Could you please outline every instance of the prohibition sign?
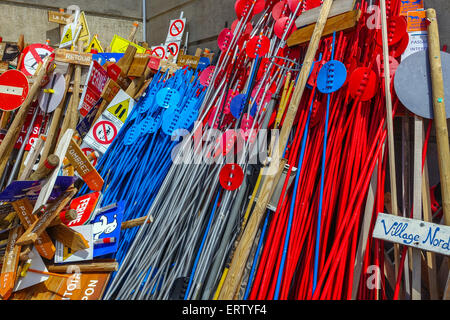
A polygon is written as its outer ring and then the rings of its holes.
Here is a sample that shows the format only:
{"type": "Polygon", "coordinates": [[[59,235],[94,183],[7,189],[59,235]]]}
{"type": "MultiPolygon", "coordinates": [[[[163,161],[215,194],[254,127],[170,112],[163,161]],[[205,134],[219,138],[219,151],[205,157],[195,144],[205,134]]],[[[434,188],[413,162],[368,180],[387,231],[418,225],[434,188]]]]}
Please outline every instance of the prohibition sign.
{"type": "Polygon", "coordinates": [[[172,37],[177,37],[183,32],[184,28],[184,24],[183,20],[178,19],[173,22],[170,27],[169,32],[172,37]]]}
{"type": "Polygon", "coordinates": [[[49,55],[54,51],[52,47],[42,44],[32,44],[24,49],[23,54],[24,58],[20,69],[25,75],[30,76],[34,75],[37,69],[38,64],[41,62],[49,55]]]}
{"type": "Polygon", "coordinates": [[[179,51],[179,48],[177,43],[173,42],[167,45],[167,51],[168,54],[173,56],[176,57],[179,51]]]}
{"type": "MultiPolygon", "coordinates": [[[[83,153],[87,156],[88,156],[94,152],[95,152],[95,150],[91,148],[84,148],[82,149],[81,149],[83,153]]],[[[97,162],[97,157],[94,157],[91,162],[94,167],[96,166],[97,162]]]]}
{"type": "Polygon", "coordinates": [[[99,143],[103,145],[107,145],[112,143],[113,139],[115,138],[117,134],[117,130],[113,123],[109,121],[100,121],[94,126],[93,131],[93,135],[95,140],[99,143]]]}
{"type": "Polygon", "coordinates": [[[154,54],[160,58],[164,58],[165,56],[165,49],[162,47],[160,46],[155,48],[152,51],[154,54]]]}

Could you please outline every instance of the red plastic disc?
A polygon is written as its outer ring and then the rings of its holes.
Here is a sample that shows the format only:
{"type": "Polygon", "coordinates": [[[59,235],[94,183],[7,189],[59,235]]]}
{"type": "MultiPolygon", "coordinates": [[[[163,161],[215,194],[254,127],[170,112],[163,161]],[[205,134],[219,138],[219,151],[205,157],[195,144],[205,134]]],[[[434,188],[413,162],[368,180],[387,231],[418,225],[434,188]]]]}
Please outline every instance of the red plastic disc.
{"type": "Polygon", "coordinates": [[[231,42],[233,35],[233,34],[230,29],[225,28],[225,29],[221,30],[223,31],[219,34],[218,39],[218,45],[221,51],[226,51],[228,48],[231,42]]]}
{"type": "Polygon", "coordinates": [[[274,20],[278,20],[281,18],[286,17],[288,16],[290,11],[287,2],[284,0],[282,0],[275,5],[272,10],[272,16],[274,20]]]}
{"type": "Polygon", "coordinates": [[[308,79],[307,83],[310,87],[314,87],[315,86],[317,81],[317,77],[321,67],[321,62],[317,61],[314,64],[312,71],[308,79]]]}
{"type": "Polygon", "coordinates": [[[221,170],[219,176],[219,180],[222,187],[227,190],[231,191],[235,190],[240,187],[243,181],[244,177],[244,173],[241,167],[237,164],[226,164],[221,170]]]}
{"type": "Polygon", "coordinates": [[[215,66],[210,66],[203,70],[199,78],[200,83],[204,86],[208,86],[215,69],[215,66]]]}
{"type": "MultiPolygon", "coordinates": [[[[274,28],[274,33],[275,33],[277,37],[281,39],[283,36],[290,23],[290,21],[288,17],[283,17],[285,18],[280,18],[280,19],[276,21],[274,28]]],[[[285,38],[286,40],[296,29],[296,27],[295,22],[293,22],[285,38]]]]}
{"type": "MultiPolygon", "coordinates": [[[[249,22],[248,22],[242,34],[245,35],[249,35],[253,31],[253,27],[251,23],[249,22]]],[[[239,20],[235,20],[232,24],[231,29],[232,34],[234,34],[236,28],[239,22],[239,20]]]]}
{"type": "MultiPolygon", "coordinates": [[[[298,5],[300,5],[300,9],[297,11],[297,15],[298,15],[302,12],[301,8],[302,4],[302,1],[300,0],[287,0],[290,10],[293,14],[296,10],[298,5]]],[[[308,2],[308,0],[305,1],[308,2]]]]}
{"type": "Polygon", "coordinates": [[[28,81],[26,77],[22,72],[15,70],[9,70],[0,75],[0,110],[7,111],[11,111],[16,109],[20,107],[26,98],[28,94],[29,88],[28,81]]]}
{"type": "Polygon", "coordinates": [[[362,101],[367,101],[373,98],[376,92],[377,88],[377,77],[374,71],[366,67],[360,67],[355,70],[351,75],[349,81],[349,91],[351,95],[354,99],[358,98],[362,101]]]}
{"type": "MultiPolygon", "coordinates": [[[[407,25],[406,21],[403,17],[399,16],[395,16],[390,18],[389,18],[387,22],[388,24],[388,44],[389,46],[393,45],[397,43],[404,37],[405,33],[407,33],[407,25]]],[[[382,31],[380,28],[377,32],[376,39],[378,45],[382,47],[382,31]]]]}
{"type": "Polygon", "coordinates": [[[247,55],[251,58],[256,58],[257,55],[261,57],[267,54],[270,48],[270,40],[265,36],[255,36],[247,43],[246,50],[247,55]]]}
{"type": "MultiPolygon", "coordinates": [[[[384,64],[382,61],[382,55],[377,55],[376,62],[376,68],[378,75],[380,78],[384,78],[384,64]]],[[[398,61],[393,57],[391,56],[389,56],[389,65],[390,77],[392,78],[394,75],[399,65],[398,61]]],[[[384,81],[383,84],[384,86],[384,81]]]]}
{"type": "MultiPolygon", "coordinates": [[[[252,0],[237,0],[235,4],[235,11],[238,19],[240,19],[248,13],[252,6],[252,0]]],[[[265,6],[265,1],[263,0],[256,0],[253,9],[251,13],[251,17],[262,12],[264,10],[265,6]]]]}
{"type": "Polygon", "coordinates": [[[407,48],[409,44],[409,34],[407,33],[405,33],[403,37],[398,43],[393,46],[389,48],[389,54],[394,57],[396,58],[399,57],[404,53],[407,48]]]}

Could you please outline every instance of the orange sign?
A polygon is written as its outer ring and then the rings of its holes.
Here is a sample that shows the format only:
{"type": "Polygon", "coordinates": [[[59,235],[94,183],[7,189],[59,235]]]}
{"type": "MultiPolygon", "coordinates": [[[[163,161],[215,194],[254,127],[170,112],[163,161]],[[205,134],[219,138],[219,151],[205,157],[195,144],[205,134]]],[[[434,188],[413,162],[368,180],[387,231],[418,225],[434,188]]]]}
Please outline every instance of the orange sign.
{"type": "Polygon", "coordinates": [[[409,11],[415,11],[417,10],[424,9],[424,7],[423,0],[400,0],[400,15],[406,16],[407,15],[409,11]]]}
{"type": "Polygon", "coordinates": [[[412,32],[427,31],[427,23],[426,12],[422,10],[420,11],[409,11],[407,15],[407,30],[408,32],[412,32]]]}
{"type": "MultiPolygon", "coordinates": [[[[27,198],[23,198],[12,203],[12,205],[20,220],[23,226],[27,229],[38,219],[33,213],[33,206],[27,198]]],[[[54,245],[52,241],[46,232],[47,231],[43,231],[36,241],[35,246],[40,255],[45,258],[49,260],[53,259],[56,250],[54,245]]]]}
{"type": "Polygon", "coordinates": [[[72,139],[68,149],[66,155],[70,162],[78,173],[86,183],[91,190],[96,191],[101,191],[103,187],[104,182],[100,175],[90,162],[86,155],[81,149],[73,138],[72,139]]]}
{"type": "MultiPolygon", "coordinates": [[[[13,294],[12,299],[17,300],[100,300],[102,296],[107,283],[109,279],[110,273],[76,273],[76,268],[72,268],[74,273],[68,275],[71,277],[64,277],[50,276],[45,282],[17,292],[13,294]]],[[[68,274],[62,274],[65,276],[68,274]]]]}

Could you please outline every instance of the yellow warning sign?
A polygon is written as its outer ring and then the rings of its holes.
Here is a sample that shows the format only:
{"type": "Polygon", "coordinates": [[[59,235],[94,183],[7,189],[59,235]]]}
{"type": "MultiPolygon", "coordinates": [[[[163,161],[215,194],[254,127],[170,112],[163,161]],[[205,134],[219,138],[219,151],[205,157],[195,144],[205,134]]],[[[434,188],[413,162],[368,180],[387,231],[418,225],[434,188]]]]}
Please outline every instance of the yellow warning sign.
{"type": "Polygon", "coordinates": [[[91,52],[92,49],[94,49],[98,51],[99,53],[103,53],[104,51],[100,43],[100,42],[96,36],[95,35],[92,39],[85,52],[91,52]]]}
{"type": "Polygon", "coordinates": [[[74,252],[72,252],[72,251],[69,247],[65,246],[63,248],[63,261],[67,260],[70,256],[72,256],[74,252]]]}
{"type": "Polygon", "coordinates": [[[67,29],[67,30],[62,39],[61,44],[68,43],[72,42],[73,38],[72,29],[69,25],[67,29]]]}
{"type": "Polygon", "coordinates": [[[107,111],[109,112],[117,118],[122,122],[124,123],[128,116],[130,101],[130,99],[128,99],[123,101],[108,108],[107,111]]]}
{"type": "Polygon", "coordinates": [[[84,41],[85,45],[88,45],[90,37],[90,34],[84,11],[83,13],[82,11],[79,18],[79,22],[81,26],[81,30],[79,34],[78,40],[84,41]]]}
{"type": "Polygon", "coordinates": [[[137,48],[137,53],[145,53],[146,49],[145,48],[140,46],[117,35],[114,35],[114,36],[110,45],[112,54],[113,53],[125,53],[126,50],[129,45],[131,45],[137,48]]]}

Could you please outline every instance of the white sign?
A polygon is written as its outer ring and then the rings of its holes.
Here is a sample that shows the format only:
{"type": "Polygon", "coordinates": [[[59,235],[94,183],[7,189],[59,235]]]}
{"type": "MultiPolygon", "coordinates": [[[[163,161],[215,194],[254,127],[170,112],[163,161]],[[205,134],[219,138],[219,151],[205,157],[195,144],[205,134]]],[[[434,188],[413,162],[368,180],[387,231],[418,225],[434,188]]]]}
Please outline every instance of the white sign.
{"type": "Polygon", "coordinates": [[[419,220],[406,218],[383,213],[379,213],[373,233],[374,238],[380,239],[405,245],[413,247],[418,249],[430,251],[445,255],[450,255],[450,226],[440,225],[419,220]]]}
{"type": "Polygon", "coordinates": [[[184,29],[185,31],[186,19],[184,18],[180,18],[182,19],[178,19],[172,20],[170,21],[168,34],[166,39],[166,43],[170,42],[174,42],[181,41],[183,37],[184,29]]]}
{"type": "Polygon", "coordinates": [[[420,51],[424,51],[427,50],[428,46],[428,35],[429,34],[421,32],[423,33],[409,33],[409,42],[408,46],[405,51],[401,56],[402,60],[403,60],[408,57],[408,56],[420,51]]]}
{"type": "Polygon", "coordinates": [[[167,49],[166,51],[166,55],[165,58],[168,59],[170,55],[174,57],[175,61],[176,61],[180,51],[180,43],[182,42],[169,42],[165,44],[167,49]]]}

